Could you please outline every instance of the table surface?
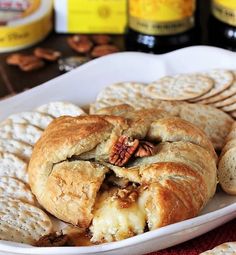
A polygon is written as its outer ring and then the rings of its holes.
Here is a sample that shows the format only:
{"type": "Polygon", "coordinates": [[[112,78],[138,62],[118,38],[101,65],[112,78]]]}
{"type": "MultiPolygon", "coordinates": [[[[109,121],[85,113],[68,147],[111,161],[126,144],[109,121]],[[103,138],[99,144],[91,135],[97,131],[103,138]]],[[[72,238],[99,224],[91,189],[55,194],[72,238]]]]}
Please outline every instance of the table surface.
{"type": "MultiPolygon", "coordinates": [[[[55,77],[61,75],[57,63],[49,63],[42,69],[28,73],[20,71],[17,67],[6,65],[6,58],[10,53],[5,53],[0,55],[0,98],[15,94],[38,85],[55,77]]],[[[234,220],[206,234],[194,239],[163,251],[152,253],[152,255],[172,255],[177,254],[186,255],[184,254],[192,255],[196,255],[203,251],[210,249],[224,242],[231,241],[236,241],[236,220],[234,220]]],[[[76,54],[68,45],[66,41],[69,35],[59,35],[55,33],[51,33],[45,40],[37,45],[38,46],[52,48],[62,52],[63,57],[75,56],[76,54]]],[[[202,35],[201,40],[202,44],[208,44],[207,35],[207,23],[209,12],[209,1],[202,0],[198,2],[200,9],[203,14],[199,20],[202,30],[202,35]]],[[[124,37],[121,35],[112,36],[113,41],[122,51],[125,50],[124,41],[124,37]]],[[[23,53],[31,53],[36,46],[32,47],[19,52],[23,53]]]]}

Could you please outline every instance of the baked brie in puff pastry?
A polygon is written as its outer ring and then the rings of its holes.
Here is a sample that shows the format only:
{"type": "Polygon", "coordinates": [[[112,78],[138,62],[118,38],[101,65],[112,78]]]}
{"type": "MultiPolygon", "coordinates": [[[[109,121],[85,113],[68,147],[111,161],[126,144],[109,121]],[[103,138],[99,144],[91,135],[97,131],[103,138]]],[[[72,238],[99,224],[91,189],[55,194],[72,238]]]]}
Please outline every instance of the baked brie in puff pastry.
{"type": "Polygon", "coordinates": [[[154,109],[146,109],[135,111],[131,106],[121,105],[101,110],[99,115],[72,117],[66,116],[56,119],[50,124],[34,147],[29,166],[29,172],[30,186],[38,201],[46,210],[59,219],[77,226],[91,230],[91,242],[98,243],[120,240],[173,223],[196,216],[214,194],[216,187],[216,166],[217,156],[211,143],[205,134],[195,126],[179,118],[168,116],[165,112],[154,109]]]}

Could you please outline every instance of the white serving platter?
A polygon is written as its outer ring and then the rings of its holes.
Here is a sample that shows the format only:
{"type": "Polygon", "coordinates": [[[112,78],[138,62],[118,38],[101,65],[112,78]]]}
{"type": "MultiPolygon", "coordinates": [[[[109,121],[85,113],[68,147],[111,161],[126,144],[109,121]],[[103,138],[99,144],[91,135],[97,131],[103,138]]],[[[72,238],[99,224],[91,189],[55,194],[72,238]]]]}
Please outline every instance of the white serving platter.
{"type": "MultiPolygon", "coordinates": [[[[84,106],[94,101],[99,91],[104,87],[112,83],[126,81],[150,82],[166,74],[171,74],[204,71],[210,69],[217,68],[236,69],[236,54],[229,51],[211,47],[203,46],[196,46],[175,51],[167,54],[159,55],[153,55],[132,52],[126,53],[118,53],[94,60],[68,73],[37,87],[0,102],[0,121],[6,118],[9,114],[33,109],[40,105],[51,101],[62,100],[69,101],[84,106]]],[[[124,240],[116,242],[86,247],[63,247],[37,248],[27,245],[3,241],[0,241],[0,254],[29,254],[33,255],[37,254],[58,255],[86,254],[133,255],[137,255],[159,250],[166,248],[193,238],[209,231],[236,217],[236,196],[231,196],[227,195],[221,191],[217,191],[216,195],[198,217],[177,223],[124,240]]]]}

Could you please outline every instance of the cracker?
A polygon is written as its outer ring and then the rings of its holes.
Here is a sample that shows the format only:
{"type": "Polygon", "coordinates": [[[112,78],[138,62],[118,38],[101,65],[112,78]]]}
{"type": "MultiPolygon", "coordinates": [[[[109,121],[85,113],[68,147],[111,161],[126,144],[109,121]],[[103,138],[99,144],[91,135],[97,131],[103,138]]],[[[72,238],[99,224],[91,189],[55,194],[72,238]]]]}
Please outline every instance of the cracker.
{"type": "Polygon", "coordinates": [[[228,113],[230,114],[233,118],[236,118],[236,111],[232,111],[228,113]]]}
{"type": "Polygon", "coordinates": [[[40,137],[42,133],[42,130],[32,125],[26,124],[20,124],[9,122],[1,125],[0,126],[0,138],[9,139],[13,139],[18,140],[31,145],[33,146],[37,141],[40,137]]]}
{"type": "Polygon", "coordinates": [[[27,183],[28,181],[27,164],[22,160],[16,156],[12,154],[4,152],[0,152],[0,176],[8,176],[16,178],[23,181],[27,183]]]}
{"type": "Polygon", "coordinates": [[[180,117],[192,123],[202,129],[207,135],[213,143],[215,149],[220,149],[223,147],[226,137],[230,131],[233,123],[233,119],[227,114],[211,106],[198,104],[192,104],[184,103],[180,105],[181,110],[180,111],[180,117]]]}
{"type": "Polygon", "coordinates": [[[219,102],[213,104],[213,106],[217,107],[218,108],[219,108],[230,105],[236,103],[236,94],[233,95],[232,95],[228,98],[226,98],[226,99],[219,102]]]}
{"type": "MultiPolygon", "coordinates": [[[[199,102],[206,104],[211,104],[216,107],[219,107],[227,105],[227,102],[229,101],[225,100],[236,94],[236,81],[235,79],[231,86],[227,89],[223,91],[219,94],[209,98],[201,101],[199,102]]],[[[234,76],[236,77],[236,72],[234,72],[234,76]]]]}
{"type": "Polygon", "coordinates": [[[123,99],[131,97],[138,99],[138,98],[143,96],[145,86],[146,85],[142,83],[130,82],[122,82],[120,83],[116,83],[104,88],[98,95],[96,100],[100,100],[114,98],[119,98],[123,99]]]}
{"type": "Polygon", "coordinates": [[[236,254],[236,242],[226,242],[228,243],[224,243],[217,246],[214,249],[206,251],[200,254],[201,255],[225,255],[229,254],[227,255],[232,255],[236,254]]]}
{"type": "Polygon", "coordinates": [[[115,98],[105,99],[96,101],[95,103],[90,106],[90,114],[94,114],[98,111],[103,108],[121,104],[128,104],[135,108],[137,110],[145,108],[156,108],[165,111],[167,111],[170,115],[177,116],[179,112],[179,105],[182,103],[178,101],[167,101],[155,99],[152,99],[148,97],[143,96],[136,100],[136,98],[131,98],[131,97],[124,99],[119,98],[119,99],[115,98]]]}
{"type": "Polygon", "coordinates": [[[216,69],[205,73],[202,73],[207,76],[213,80],[214,82],[213,88],[207,93],[206,94],[195,99],[191,100],[191,102],[197,102],[211,97],[218,94],[223,91],[230,87],[234,81],[234,76],[232,72],[226,70],[220,69],[216,69]]]}
{"type": "Polygon", "coordinates": [[[85,113],[81,108],[74,104],[68,102],[64,102],[59,101],[55,102],[51,102],[40,106],[35,110],[39,112],[48,114],[56,118],[62,116],[66,115],[73,116],[85,115],[85,113]]]}
{"type": "Polygon", "coordinates": [[[33,194],[26,184],[23,182],[15,178],[7,176],[3,176],[1,177],[0,178],[0,196],[3,197],[10,197],[21,200],[21,201],[32,204],[35,204],[35,198],[33,194]]]}
{"type": "Polygon", "coordinates": [[[31,145],[12,139],[8,139],[0,138],[0,151],[4,152],[8,152],[13,154],[27,162],[28,162],[32,154],[33,147],[31,145]]]}
{"type": "Polygon", "coordinates": [[[5,197],[0,197],[0,216],[1,214],[0,223],[0,239],[10,241],[22,243],[32,244],[36,241],[41,237],[48,234],[52,231],[52,223],[50,219],[45,212],[38,208],[34,206],[16,199],[9,198],[5,197]]]}
{"type": "Polygon", "coordinates": [[[229,150],[233,148],[236,148],[236,139],[232,139],[228,141],[227,142],[224,146],[221,152],[220,157],[221,157],[229,150]]]}
{"type": "Polygon", "coordinates": [[[225,106],[221,107],[220,109],[223,111],[228,112],[235,111],[236,109],[236,101],[235,103],[225,106]]]}
{"type": "Polygon", "coordinates": [[[10,120],[14,123],[23,124],[30,124],[35,126],[39,128],[44,130],[53,120],[54,118],[47,114],[38,112],[33,112],[23,112],[11,115],[7,118],[10,120]]]}
{"type": "Polygon", "coordinates": [[[156,99],[173,100],[186,100],[195,98],[200,96],[204,94],[210,90],[213,86],[213,81],[206,76],[198,74],[182,74],[174,76],[166,76],[154,82],[147,85],[145,89],[145,93],[152,98],[156,99]]]}

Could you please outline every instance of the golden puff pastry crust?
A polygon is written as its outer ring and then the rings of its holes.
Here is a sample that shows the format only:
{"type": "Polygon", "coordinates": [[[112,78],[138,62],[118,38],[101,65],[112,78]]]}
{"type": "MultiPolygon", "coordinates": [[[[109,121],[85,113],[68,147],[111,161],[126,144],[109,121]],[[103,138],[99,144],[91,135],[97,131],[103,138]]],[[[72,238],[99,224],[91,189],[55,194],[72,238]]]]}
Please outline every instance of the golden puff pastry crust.
{"type": "Polygon", "coordinates": [[[29,166],[29,173],[30,185],[40,204],[53,215],[64,221],[83,228],[89,228],[92,236],[91,241],[95,243],[99,243],[120,240],[153,229],[196,216],[214,194],[216,187],[216,155],[211,143],[205,134],[195,126],[181,119],[168,116],[165,112],[155,109],[146,109],[136,111],[131,107],[120,106],[102,110],[100,115],[96,115],[73,117],[65,116],[54,120],[45,131],[35,146],[29,166]]]}

